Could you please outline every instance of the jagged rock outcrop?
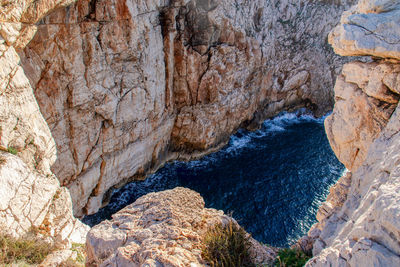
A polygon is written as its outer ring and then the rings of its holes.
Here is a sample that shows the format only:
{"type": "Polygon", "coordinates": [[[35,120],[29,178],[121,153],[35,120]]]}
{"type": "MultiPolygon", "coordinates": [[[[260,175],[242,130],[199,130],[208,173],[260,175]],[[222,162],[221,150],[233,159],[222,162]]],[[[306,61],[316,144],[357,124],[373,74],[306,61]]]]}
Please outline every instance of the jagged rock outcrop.
{"type": "Polygon", "coordinates": [[[69,187],[74,203],[74,214],[80,216],[96,212],[107,200],[113,189],[133,179],[140,178],[167,160],[178,157],[188,158],[219,149],[239,127],[255,127],[263,120],[281,111],[306,106],[321,115],[333,106],[331,87],[343,61],[331,52],[324,37],[338,21],[340,12],[353,1],[328,2],[324,1],[213,1],[191,0],[171,1],[99,0],[85,1],[81,0],[67,8],[59,9],[38,22],[38,33],[26,48],[20,52],[25,72],[34,88],[36,98],[57,144],[57,159],[52,169],[63,185],[69,187]]]}
{"type": "Polygon", "coordinates": [[[359,0],[358,5],[343,13],[341,20],[341,24],[332,31],[329,38],[330,43],[333,45],[335,52],[343,56],[370,55],[382,58],[391,58],[400,59],[400,6],[399,2],[395,0],[391,1],[383,0],[359,0]]]}
{"type": "Polygon", "coordinates": [[[339,76],[335,87],[336,103],[332,115],[328,117],[325,124],[330,142],[337,156],[352,173],[347,174],[332,188],[327,200],[318,211],[318,222],[310,232],[314,236],[313,258],[308,262],[307,266],[400,266],[400,226],[398,218],[400,211],[399,147],[400,141],[400,109],[398,105],[400,89],[400,63],[398,55],[399,41],[394,40],[398,34],[400,5],[397,1],[381,0],[379,1],[360,1],[359,4],[343,15],[342,24],[334,29],[329,39],[335,50],[342,55],[369,55],[377,57],[386,57],[390,59],[377,59],[370,63],[353,62],[345,65],[341,76],[339,76]]]}
{"type": "Polygon", "coordinates": [[[398,2],[382,0],[367,1],[363,0],[342,15],[341,22],[329,35],[329,41],[337,54],[345,56],[369,55],[385,59],[369,63],[353,62],[345,65],[335,85],[335,108],[333,114],[327,119],[325,124],[331,145],[337,156],[349,170],[356,170],[365,159],[370,145],[379,135],[381,131],[385,126],[397,105],[400,95],[400,68],[398,62],[400,58],[400,6],[398,2]]]}
{"type": "Polygon", "coordinates": [[[399,167],[398,163],[400,159],[399,148],[400,110],[398,107],[380,136],[370,147],[368,156],[361,167],[353,173],[351,180],[351,186],[348,193],[347,198],[342,207],[337,209],[325,219],[321,234],[314,245],[314,258],[307,264],[315,266],[340,266],[348,264],[352,266],[398,266],[400,262],[400,247],[399,243],[400,237],[400,227],[398,216],[400,209],[400,186],[399,167]]]}
{"type": "Polygon", "coordinates": [[[88,230],[79,220],[75,219],[72,213],[72,204],[69,192],[66,188],[60,187],[59,182],[50,169],[56,158],[55,143],[47,124],[43,118],[29,82],[20,63],[20,58],[16,50],[24,47],[34,35],[36,30],[36,22],[54,8],[59,8],[70,4],[74,1],[19,1],[0,1],[0,163],[0,216],[1,234],[11,235],[16,238],[24,236],[28,232],[33,230],[51,243],[67,246],[72,242],[82,243],[88,230]]]}
{"type": "MultiPolygon", "coordinates": [[[[201,259],[202,238],[208,228],[217,223],[227,224],[232,218],[220,211],[205,208],[203,198],[197,193],[191,190],[179,187],[174,189],[160,192],[147,194],[114,215],[112,221],[105,221],[91,229],[88,235],[86,246],[88,255],[86,263],[99,266],[204,266],[205,262],[201,259]]],[[[276,252],[252,239],[250,253],[256,264],[269,264],[273,262],[276,252]]]]}
{"type": "Polygon", "coordinates": [[[332,114],[325,120],[325,129],[332,148],[340,161],[350,170],[355,170],[364,162],[371,144],[379,135],[386,125],[397,105],[400,97],[400,65],[382,61],[368,63],[354,62],[344,65],[342,73],[337,79],[335,87],[335,107],[332,114]]]}

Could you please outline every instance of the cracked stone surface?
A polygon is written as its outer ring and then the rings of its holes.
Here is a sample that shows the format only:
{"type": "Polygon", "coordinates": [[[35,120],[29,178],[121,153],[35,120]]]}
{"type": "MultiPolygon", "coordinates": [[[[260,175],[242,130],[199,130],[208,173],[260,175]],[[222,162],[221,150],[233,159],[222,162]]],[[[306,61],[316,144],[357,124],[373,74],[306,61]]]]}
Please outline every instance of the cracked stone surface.
{"type": "MultiPolygon", "coordinates": [[[[179,187],[174,189],[160,192],[147,194],[114,215],[112,221],[105,221],[91,229],[88,235],[86,246],[87,252],[87,264],[98,266],[206,266],[201,257],[201,240],[208,228],[217,223],[225,224],[234,219],[215,209],[204,208],[204,201],[200,194],[189,189],[179,187]]],[[[260,265],[271,264],[276,256],[274,250],[263,245],[251,238],[250,254],[255,263],[260,265]]]]}
{"type": "Polygon", "coordinates": [[[322,231],[314,244],[313,253],[314,257],[308,262],[308,266],[398,266],[400,262],[400,222],[397,217],[400,212],[400,174],[399,163],[400,159],[399,150],[400,109],[398,107],[379,137],[374,141],[362,166],[352,174],[351,185],[345,202],[333,212],[326,214],[323,222],[322,231]]]}
{"type": "Polygon", "coordinates": [[[195,157],[215,150],[222,146],[239,127],[255,128],[265,119],[283,111],[306,106],[321,115],[333,106],[333,82],[344,60],[335,55],[326,43],[328,32],[339,20],[339,13],[355,1],[342,1],[338,4],[322,1],[199,1],[163,1],[109,0],[85,1],[81,0],[66,8],[60,9],[45,17],[37,25],[38,32],[26,48],[20,51],[23,67],[33,87],[37,101],[56,142],[57,159],[52,168],[62,185],[69,187],[74,203],[74,215],[81,216],[94,213],[106,203],[113,189],[133,179],[140,179],[169,159],[195,157]]]}
{"type": "Polygon", "coordinates": [[[60,186],[59,181],[49,169],[56,159],[56,147],[49,128],[41,113],[30,84],[20,63],[20,57],[16,51],[25,46],[35,34],[37,21],[47,14],[51,9],[64,7],[74,1],[2,1],[0,3],[0,165],[0,224],[2,228],[1,232],[18,238],[23,236],[33,229],[37,229],[39,235],[51,243],[57,243],[61,246],[68,247],[72,242],[83,243],[88,229],[79,220],[75,219],[72,213],[72,203],[70,195],[67,189],[60,186]]]}
{"type": "MultiPolygon", "coordinates": [[[[335,105],[333,113],[325,121],[328,138],[335,153],[351,172],[344,175],[331,190],[326,202],[320,206],[317,216],[318,222],[309,233],[309,238],[315,241],[313,248],[313,257],[305,266],[400,266],[400,221],[398,217],[400,213],[400,171],[399,167],[400,157],[400,108],[398,104],[400,88],[400,62],[394,59],[397,47],[385,45],[376,41],[375,33],[368,36],[371,46],[368,50],[362,49],[362,39],[355,29],[355,34],[351,38],[346,34],[331,42],[336,50],[343,55],[359,55],[364,54],[388,58],[367,63],[353,62],[346,64],[336,82],[335,91],[335,105]],[[340,39],[346,35],[349,39],[340,39]]],[[[388,32],[398,32],[398,25],[388,24],[384,21],[377,20],[382,12],[385,17],[400,9],[398,1],[379,0],[373,1],[361,0],[358,5],[342,16],[346,18],[348,14],[357,10],[368,14],[358,15],[354,18],[363,18],[365,25],[375,24],[375,28],[388,32]]],[[[339,29],[346,29],[347,21],[342,19],[342,24],[334,29],[331,37],[337,38],[339,29]]],[[[392,20],[398,24],[397,15],[392,20]]]]}
{"type": "Polygon", "coordinates": [[[343,56],[353,56],[370,55],[383,58],[389,58],[400,59],[400,5],[398,1],[388,0],[365,0],[357,2],[359,3],[351,9],[343,13],[341,20],[341,24],[332,31],[329,36],[329,41],[334,48],[335,52],[343,56]]]}
{"type": "Polygon", "coordinates": [[[335,87],[335,106],[333,112],[325,121],[325,128],[331,146],[338,158],[349,170],[354,171],[364,162],[371,144],[379,135],[386,125],[390,117],[397,106],[400,95],[400,65],[382,61],[369,63],[353,62],[344,65],[342,73],[337,79],[335,87]]]}
{"type": "Polygon", "coordinates": [[[27,165],[18,157],[7,152],[0,152],[0,175],[1,181],[0,196],[0,225],[6,226],[7,231],[1,230],[2,234],[7,234],[16,238],[23,237],[26,233],[35,229],[41,237],[52,243],[56,243],[60,245],[68,246],[71,242],[84,243],[88,227],[83,225],[80,221],[74,218],[72,214],[72,202],[68,190],[60,187],[58,179],[53,175],[43,175],[29,169],[27,165]]]}

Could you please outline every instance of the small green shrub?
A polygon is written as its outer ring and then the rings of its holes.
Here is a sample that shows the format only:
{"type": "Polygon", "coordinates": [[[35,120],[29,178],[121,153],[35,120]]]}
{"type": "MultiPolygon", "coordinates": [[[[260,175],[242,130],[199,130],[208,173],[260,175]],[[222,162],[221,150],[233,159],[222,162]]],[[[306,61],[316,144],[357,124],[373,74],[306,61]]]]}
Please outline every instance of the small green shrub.
{"type": "Polygon", "coordinates": [[[245,231],[245,230],[231,221],[227,225],[223,226],[221,224],[217,224],[208,230],[203,238],[202,258],[212,267],[252,267],[256,265],[251,260],[249,251],[250,245],[250,236],[245,231]]]}
{"type": "Polygon", "coordinates": [[[1,235],[0,238],[0,265],[4,264],[23,263],[34,264],[38,264],[42,262],[48,254],[49,254],[55,249],[45,242],[28,237],[26,238],[16,239],[7,236],[1,235]]]}
{"type": "Polygon", "coordinates": [[[14,155],[17,155],[18,152],[17,149],[16,149],[12,147],[8,147],[7,150],[8,152],[14,155]]]}
{"type": "Polygon", "coordinates": [[[66,261],[59,264],[58,267],[85,267],[86,258],[85,253],[85,245],[83,244],[76,243],[72,243],[71,251],[76,252],[76,259],[75,257],[73,258],[71,257],[66,260],[66,261]]]}
{"type": "Polygon", "coordinates": [[[72,246],[71,250],[76,252],[77,254],[76,262],[80,263],[84,265],[86,260],[85,249],[85,244],[83,244],[73,243],[72,246]]]}
{"type": "Polygon", "coordinates": [[[290,249],[286,248],[284,249],[283,249],[278,252],[278,256],[275,262],[275,266],[280,267],[301,267],[305,265],[306,263],[311,257],[306,255],[303,251],[296,249],[290,249]]]}

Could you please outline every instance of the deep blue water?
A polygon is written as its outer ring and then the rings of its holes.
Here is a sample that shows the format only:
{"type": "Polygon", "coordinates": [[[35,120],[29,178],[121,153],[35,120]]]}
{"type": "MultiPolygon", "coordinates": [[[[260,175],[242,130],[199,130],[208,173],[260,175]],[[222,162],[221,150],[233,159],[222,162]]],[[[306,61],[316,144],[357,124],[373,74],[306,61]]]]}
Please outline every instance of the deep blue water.
{"type": "Polygon", "coordinates": [[[180,186],[190,188],[200,193],[205,198],[206,206],[224,210],[227,213],[232,212],[235,219],[259,241],[275,246],[286,246],[290,245],[307,232],[311,226],[316,222],[315,215],[320,203],[324,201],[329,191],[329,187],[335,183],[344,170],[344,166],[337,160],[330,147],[324,131],[323,118],[316,119],[308,115],[301,115],[297,113],[284,113],[273,119],[265,121],[261,129],[253,132],[241,130],[235,135],[231,137],[229,144],[220,151],[191,162],[178,162],[170,163],[144,181],[131,183],[120,189],[113,194],[110,204],[94,215],[85,217],[84,222],[93,225],[110,216],[118,210],[135,201],[139,197],[150,192],[166,190],[180,186]]]}

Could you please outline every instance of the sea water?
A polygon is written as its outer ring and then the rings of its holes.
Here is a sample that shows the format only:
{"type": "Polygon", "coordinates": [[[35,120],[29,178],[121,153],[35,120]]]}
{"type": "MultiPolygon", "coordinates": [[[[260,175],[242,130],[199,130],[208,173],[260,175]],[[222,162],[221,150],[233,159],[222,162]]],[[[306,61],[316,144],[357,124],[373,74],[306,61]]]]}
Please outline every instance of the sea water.
{"type": "Polygon", "coordinates": [[[114,192],[110,203],[96,214],[86,217],[83,221],[90,225],[95,225],[145,194],[174,188],[180,186],[195,190],[203,196],[206,206],[222,210],[231,214],[258,241],[275,246],[289,246],[306,233],[316,221],[315,217],[318,207],[325,200],[330,188],[338,179],[345,169],[332,152],[324,130],[323,118],[317,119],[303,112],[283,113],[273,119],[266,120],[258,131],[239,130],[224,148],[199,160],[169,163],[142,182],[133,182],[114,192]]]}

